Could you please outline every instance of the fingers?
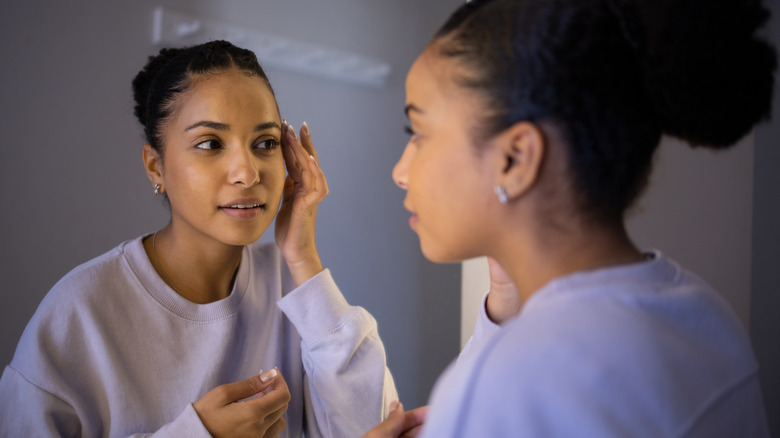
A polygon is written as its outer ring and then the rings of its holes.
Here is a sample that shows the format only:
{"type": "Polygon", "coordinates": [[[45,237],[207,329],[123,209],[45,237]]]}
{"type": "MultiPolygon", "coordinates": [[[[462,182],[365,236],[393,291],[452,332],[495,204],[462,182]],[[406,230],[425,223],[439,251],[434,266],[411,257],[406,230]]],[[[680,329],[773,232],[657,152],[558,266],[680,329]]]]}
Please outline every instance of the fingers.
{"type": "Polygon", "coordinates": [[[253,411],[252,416],[256,418],[264,418],[266,422],[273,422],[279,419],[283,415],[286,410],[291,397],[285,380],[281,374],[277,372],[269,382],[269,386],[263,390],[262,394],[259,398],[248,400],[244,402],[247,408],[253,411]]]}
{"type": "MultiPolygon", "coordinates": [[[[299,175],[302,169],[308,167],[308,163],[311,159],[310,158],[313,154],[309,152],[298,138],[294,127],[285,121],[283,130],[284,142],[287,147],[283,148],[283,152],[286,152],[285,157],[289,173],[299,175]]],[[[310,136],[307,132],[305,142],[313,149],[310,136]]],[[[308,132],[308,129],[302,129],[302,138],[304,131],[308,132]]]]}
{"type": "Polygon", "coordinates": [[[427,411],[427,407],[418,408],[408,412],[403,412],[403,406],[398,402],[394,402],[395,405],[387,418],[377,426],[366,434],[363,438],[390,438],[415,437],[421,429],[424,422],[427,411]]]}
{"type": "Polygon", "coordinates": [[[269,370],[269,371],[241,381],[222,385],[215,388],[207,393],[203,398],[216,404],[222,406],[253,396],[265,390],[274,384],[274,373],[279,373],[275,370],[269,370]]]}
{"type": "Polygon", "coordinates": [[[278,437],[281,432],[286,428],[286,422],[283,418],[279,418],[275,423],[271,425],[263,436],[263,438],[274,438],[278,437]]]}
{"type": "Polygon", "coordinates": [[[404,413],[404,424],[406,431],[401,437],[413,437],[417,435],[421,429],[427,415],[428,410],[428,406],[423,406],[404,413]]]}
{"type": "Polygon", "coordinates": [[[317,154],[312,141],[308,125],[304,121],[304,126],[301,130],[300,140],[296,134],[294,127],[284,122],[283,125],[283,153],[288,173],[296,185],[307,198],[307,203],[311,205],[316,204],[328,194],[327,182],[319,164],[317,154]]]}
{"type": "Polygon", "coordinates": [[[207,430],[214,436],[277,436],[287,425],[282,415],[287,411],[290,395],[286,382],[276,368],[242,381],[219,386],[210,391],[192,405],[207,430]],[[259,397],[250,398],[255,395],[259,397]]]}
{"type": "Polygon", "coordinates": [[[399,438],[414,438],[418,436],[422,429],[422,425],[415,427],[403,433],[399,438]]]}
{"type": "Polygon", "coordinates": [[[308,124],[304,120],[303,125],[301,132],[301,144],[305,149],[309,156],[314,157],[316,163],[319,163],[319,159],[316,151],[313,144],[308,124]]]}

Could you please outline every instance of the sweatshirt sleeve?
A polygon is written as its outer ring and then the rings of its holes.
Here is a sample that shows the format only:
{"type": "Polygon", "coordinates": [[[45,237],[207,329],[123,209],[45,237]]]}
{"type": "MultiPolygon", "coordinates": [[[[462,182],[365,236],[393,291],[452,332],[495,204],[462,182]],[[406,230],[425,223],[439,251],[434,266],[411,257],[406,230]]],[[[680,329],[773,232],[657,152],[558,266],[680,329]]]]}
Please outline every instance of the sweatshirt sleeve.
{"type": "Polygon", "coordinates": [[[82,437],[81,425],[73,408],[67,403],[48,392],[29,382],[24,376],[11,366],[7,366],[0,379],[0,437],[82,437]]]}
{"type": "MultiPolygon", "coordinates": [[[[96,434],[96,430],[85,430],[77,412],[71,405],[29,381],[15,368],[7,366],[0,380],[0,437],[78,437],[96,434]]],[[[164,426],[155,433],[142,433],[130,435],[134,438],[146,437],[161,438],[175,437],[212,438],[190,403],[174,421],[164,426]]]]}
{"type": "Polygon", "coordinates": [[[301,336],[301,345],[306,384],[307,437],[359,437],[384,419],[389,414],[389,404],[397,398],[395,384],[386,364],[385,350],[378,334],[376,321],[365,309],[348,304],[333,280],[330,272],[326,269],[281,299],[277,304],[293,324],[301,336]]]}

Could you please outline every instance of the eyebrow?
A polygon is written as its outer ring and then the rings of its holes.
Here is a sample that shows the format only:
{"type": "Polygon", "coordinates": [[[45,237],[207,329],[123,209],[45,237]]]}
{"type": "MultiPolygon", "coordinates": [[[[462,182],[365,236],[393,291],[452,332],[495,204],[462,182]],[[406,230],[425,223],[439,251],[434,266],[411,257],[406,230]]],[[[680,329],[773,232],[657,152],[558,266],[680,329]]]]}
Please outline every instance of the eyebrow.
{"type": "Polygon", "coordinates": [[[413,104],[407,104],[405,107],[404,112],[408,119],[409,113],[412,112],[423,113],[423,111],[418,107],[413,104]]]}
{"type": "MultiPolygon", "coordinates": [[[[210,121],[200,121],[185,128],[185,132],[199,127],[204,127],[213,129],[221,131],[230,131],[230,125],[225,123],[210,121]]],[[[281,131],[281,127],[275,122],[272,121],[259,124],[254,128],[254,132],[270,129],[276,129],[281,131]]]]}

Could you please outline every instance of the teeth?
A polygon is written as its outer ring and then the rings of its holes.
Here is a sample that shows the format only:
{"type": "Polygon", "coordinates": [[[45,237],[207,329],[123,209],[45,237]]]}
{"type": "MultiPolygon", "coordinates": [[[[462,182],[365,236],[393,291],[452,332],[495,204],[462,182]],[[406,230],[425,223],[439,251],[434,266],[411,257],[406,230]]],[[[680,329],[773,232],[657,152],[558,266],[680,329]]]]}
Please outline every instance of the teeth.
{"type": "Polygon", "coordinates": [[[228,208],[244,209],[259,208],[260,206],[260,204],[255,204],[253,205],[232,205],[228,208]]]}

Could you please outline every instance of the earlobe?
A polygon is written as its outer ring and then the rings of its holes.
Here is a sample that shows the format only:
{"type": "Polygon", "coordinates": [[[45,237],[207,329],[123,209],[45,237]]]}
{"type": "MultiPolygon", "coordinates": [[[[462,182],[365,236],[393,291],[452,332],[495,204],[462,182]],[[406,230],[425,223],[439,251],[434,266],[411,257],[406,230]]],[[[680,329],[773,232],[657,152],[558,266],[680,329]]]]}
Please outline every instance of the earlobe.
{"type": "Polygon", "coordinates": [[[546,147],[545,137],[537,125],[529,122],[518,122],[505,131],[500,137],[500,152],[502,156],[501,167],[496,186],[502,188],[502,203],[508,203],[526,194],[534,185],[538,179],[546,147]]]}

